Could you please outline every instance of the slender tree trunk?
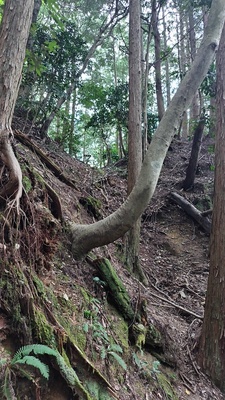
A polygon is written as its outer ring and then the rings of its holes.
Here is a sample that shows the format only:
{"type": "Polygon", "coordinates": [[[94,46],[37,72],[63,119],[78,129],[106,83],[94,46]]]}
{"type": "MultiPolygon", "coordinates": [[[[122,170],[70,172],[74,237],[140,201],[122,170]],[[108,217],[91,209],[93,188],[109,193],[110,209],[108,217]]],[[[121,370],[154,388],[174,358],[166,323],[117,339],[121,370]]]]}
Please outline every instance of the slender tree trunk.
{"type": "Polygon", "coordinates": [[[215,176],[214,199],[212,229],[210,251],[210,270],[209,274],[204,317],[199,353],[199,362],[203,370],[221,390],[225,394],[225,295],[224,297],[225,289],[225,218],[225,178],[225,123],[224,119],[225,101],[225,72],[224,68],[225,60],[225,25],[224,27],[217,58],[217,124],[215,144],[215,176]]]}
{"type": "Polygon", "coordinates": [[[147,150],[148,146],[148,91],[149,71],[149,64],[150,46],[152,38],[152,22],[149,22],[148,26],[147,45],[145,57],[145,66],[143,74],[143,87],[142,98],[143,118],[143,131],[142,146],[143,156],[144,156],[147,150]]]}
{"type": "MultiPolygon", "coordinates": [[[[186,41],[185,26],[184,22],[185,14],[184,10],[183,10],[182,6],[179,6],[179,29],[177,35],[177,39],[179,44],[178,48],[179,68],[181,79],[185,76],[187,69],[187,59],[185,41],[186,41]]],[[[181,126],[179,132],[179,137],[187,138],[188,136],[188,118],[187,111],[185,111],[182,119],[181,126]]]]}
{"type": "Polygon", "coordinates": [[[203,133],[205,124],[205,116],[203,115],[200,119],[195,129],[194,134],[190,159],[189,158],[189,163],[187,168],[186,175],[185,179],[183,183],[183,188],[185,191],[193,188],[194,182],[195,177],[198,164],[198,161],[201,148],[202,140],[203,133]]]}
{"type": "MultiPolygon", "coordinates": [[[[188,15],[189,17],[189,33],[190,51],[190,55],[191,61],[192,63],[196,55],[196,42],[195,27],[195,23],[193,10],[193,6],[190,6],[188,15]]],[[[190,111],[190,117],[193,122],[195,122],[198,120],[200,112],[199,101],[199,95],[197,90],[193,99],[190,111]]]]}
{"type": "Polygon", "coordinates": [[[162,87],[161,66],[161,49],[160,36],[158,26],[158,16],[157,1],[153,0],[152,5],[152,26],[154,39],[155,53],[155,67],[156,89],[156,94],[158,110],[159,120],[161,120],[163,116],[165,110],[164,108],[164,104],[162,87]]]}
{"type": "MultiPolygon", "coordinates": [[[[166,82],[166,100],[167,108],[169,104],[171,99],[171,86],[170,81],[169,64],[168,55],[167,55],[165,61],[166,82]]],[[[164,53],[167,54],[167,50],[168,45],[167,40],[167,26],[165,16],[165,8],[163,5],[162,9],[163,21],[163,41],[164,53]]]]}
{"type": "Polygon", "coordinates": [[[72,108],[71,121],[69,131],[69,154],[72,155],[73,155],[73,151],[74,137],[75,126],[76,108],[76,89],[75,89],[72,95],[72,108]]]}
{"type": "Polygon", "coordinates": [[[90,225],[71,224],[71,233],[72,249],[74,256],[78,258],[85,255],[89,251],[94,248],[108,244],[121,237],[132,227],[134,223],[140,216],[148,204],[153,195],[166,154],[173,137],[178,131],[183,113],[190,105],[193,97],[205,76],[214,58],[225,19],[225,4],[224,0],[213,0],[208,23],[205,35],[191,68],[182,81],[176,93],[170,103],[153,137],[143,162],[139,177],[132,191],[127,199],[117,211],[102,220],[90,225]]]}
{"type": "MultiPolygon", "coordinates": [[[[142,111],[142,85],[141,62],[141,11],[140,0],[130,0],[129,17],[129,106],[128,129],[128,194],[131,192],[138,178],[141,169],[142,161],[142,133],[141,129],[142,111]]],[[[139,264],[139,253],[140,231],[140,226],[141,222],[139,218],[128,233],[126,239],[126,244],[125,248],[126,252],[126,263],[129,269],[133,271],[141,280],[145,280],[139,264]]]]}
{"type": "Polygon", "coordinates": [[[0,200],[10,198],[19,212],[19,201],[22,194],[22,174],[21,169],[12,149],[10,139],[12,135],[11,124],[13,114],[20,84],[26,46],[30,28],[34,4],[34,0],[6,0],[4,8],[0,31],[0,52],[1,56],[0,63],[0,156],[2,161],[9,170],[9,179],[7,184],[0,190],[0,200]]]}
{"type": "MultiPolygon", "coordinates": [[[[29,85],[21,85],[19,89],[19,92],[18,97],[22,99],[22,100],[26,100],[31,97],[32,93],[31,92],[32,90],[29,83],[29,85]]],[[[42,1],[40,0],[34,0],[34,5],[32,17],[32,24],[35,24],[37,21],[38,16],[41,6],[42,1]]],[[[34,35],[31,33],[30,32],[27,42],[27,49],[28,49],[32,52],[34,41],[34,35]]],[[[33,72],[33,75],[35,75],[35,72],[33,72]]]]}

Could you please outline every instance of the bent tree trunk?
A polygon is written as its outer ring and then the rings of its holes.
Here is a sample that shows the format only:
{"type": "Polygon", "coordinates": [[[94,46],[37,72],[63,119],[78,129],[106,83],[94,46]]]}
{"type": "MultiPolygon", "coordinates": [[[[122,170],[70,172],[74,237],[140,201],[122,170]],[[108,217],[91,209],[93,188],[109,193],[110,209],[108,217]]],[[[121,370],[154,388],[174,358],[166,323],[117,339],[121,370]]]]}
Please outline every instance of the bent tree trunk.
{"type": "Polygon", "coordinates": [[[11,128],[11,123],[20,83],[22,70],[25,54],[26,45],[29,33],[34,4],[34,0],[6,0],[1,24],[0,37],[0,52],[1,58],[0,67],[0,157],[3,164],[8,169],[9,175],[8,182],[3,187],[0,192],[1,201],[8,199],[12,201],[11,205],[15,205],[19,211],[19,200],[22,194],[22,176],[21,169],[12,149],[10,140],[12,135],[11,128]]]}
{"type": "Polygon", "coordinates": [[[178,130],[183,113],[189,106],[198,87],[206,75],[209,67],[214,57],[220,38],[225,18],[225,4],[224,0],[213,0],[208,23],[202,43],[190,70],[185,76],[162,119],[156,131],[145,157],[138,180],[129,196],[119,209],[104,219],[93,224],[89,225],[71,224],[71,231],[72,249],[74,257],[78,258],[85,255],[94,248],[108,244],[123,236],[133,225],[142,213],[148,204],[154,193],[165,156],[172,139],[178,130]]]}

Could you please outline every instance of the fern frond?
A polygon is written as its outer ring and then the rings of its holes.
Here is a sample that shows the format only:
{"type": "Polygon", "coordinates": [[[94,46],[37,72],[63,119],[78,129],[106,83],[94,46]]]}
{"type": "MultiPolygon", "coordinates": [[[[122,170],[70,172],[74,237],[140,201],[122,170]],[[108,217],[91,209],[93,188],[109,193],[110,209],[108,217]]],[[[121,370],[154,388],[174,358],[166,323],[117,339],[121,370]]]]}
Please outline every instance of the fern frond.
{"type": "Polygon", "coordinates": [[[112,356],[124,370],[127,370],[127,366],[123,359],[122,360],[121,356],[116,353],[112,351],[108,352],[108,354],[112,356]]]}
{"type": "Polygon", "coordinates": [[[123,350],[121,346],[117,344],[111,344],[110,346],[109,344],[108,351],[114,351],[122,354],[123,352],[123,350]]]}
{"type": "Polygon", "coordinates": [[[27,355],[29,356],[24,356],[22,359],[18,360],[17,360],[16,364],[26,364],[38,369],[39,369],[40,372],[42,376],[48,380],[49,378],[49,367],[44,363],[37,358],[33,356],[31,356],[27,355]]]}
{"type": "Polygon", "coordinates": [[[39,344],[35,344],[31,345],[27,345],[20,348],[16,353],[11,361],[11,365],[12,364],[16,363],[19,359],[21,359],[25,356],[29,355],[32,351],[35,355],[41,355],[45,354],[52,355],[56,357],[57,357],[58,353],[59,355],[58,351],[51,348],[45,345],[39,344]]]}

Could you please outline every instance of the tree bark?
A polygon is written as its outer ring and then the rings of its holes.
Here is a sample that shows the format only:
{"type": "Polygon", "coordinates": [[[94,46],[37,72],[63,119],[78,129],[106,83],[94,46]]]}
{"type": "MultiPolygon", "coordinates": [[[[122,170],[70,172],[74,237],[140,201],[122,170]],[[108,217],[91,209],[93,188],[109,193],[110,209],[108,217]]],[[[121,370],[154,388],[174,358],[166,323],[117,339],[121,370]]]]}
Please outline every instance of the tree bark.
{"type": "MultiPolygon", "coordinates": [[[[138,178],[141,169],[142,159],[142,132],[141,128],[142,116],[142,84],[141,55],[141,6],[139,0],[130,0],[129,15],[129,105],[128,128],[128,195],[131,192],[138,178]]],[[[135,273],[139,278],[144,279],[139,262],[140,225],[141,225],[140,219],[138,219],[131,228],[126,237],[125,253],[128,269],[135,273]]]]}
{"type": "Polygon", "coordinates": [[[72,250],[75,258],[83,256],[92,249],[112,242],[124,235],[133,225],[140,216],[148,204],[153,195],[166,154],[173,137],[177,133],[183,113],[190,105],[197,88],[199,86],[206,75],[209,67],[214,58],[215,52],[218,46],[225,18],[225,4],[224,0],[213,0],[208,23],[204,38],[190,70],[185,76],[164,115],[156,131],[145,157],[139,177],[135,186],[127,199],[118,210],[102,220],[90,225],[71,224],[71,230],[72,250]]]}
{"type": "MultiPolygon", "coordinates": [[[[189,26],[189,32],[190,52],[190,56],[192,63],[196,55],[196,44],[195,25],[193,5],[190,5],[188,14],[189,26]]],[[[194,123],[199,117],[200,112],[199,98],[199,94],[197,90],[193,98],[190,110],[190,118],[194,123]]]]}
{"type": "Polygon", "coordinates": [[[0,69],[0,157],[3,163],[9,169],[9,178],[7,183],[0,192],[0,199],[8,199],[12,200],[11,206],[15,205],[19,212],[19,200],[22,194],[22,174],[21,169],[12,149],[10,139],[12,135],[11,127],[11,123],[19,88],[21,79],[22,70],[27,42],[30,28],[34,4],[34,0],[19,0],[15,2],[14,0],[6,0],[1,24],[0,37],[0,52],[1,56],[0,69]]]}
{"type": "Polygon", "coordinates": [[[154,39],[155,53],[155,68],[156,90],[156,94],[158,110],[159,120],[161,120],[163,116],[165,110],[164,107],[164,103],[162,87],[161,66],[161,47],[160,36],[158,26],[158,13],[157,4],[156,0],[153,0],[152,5],[152,26],[154,39]]]}
{"type": "Polygon", "coordinates": [[[185,179],[182,186],[185,191],[190,189],[193,188],[198,162],[200,151],[201,149],[202,139],[205,123],[205,116],[202,116],[199,121],[195,129],[190,159],[189,158],[189,163],[187,168],[186,175],[185,179]]]}
{"type": "Polygon", "coordinates": [[[225,72],[224,68],[225,58],[225,24],[224,26],[217,58],[217,124],[215,144],[215,180],[213,216],[210,250],[210,270],[209,274],[204,317],[199,353],[199,363],[203,370],[225,394],[225,295],[225,245],[225,204],[224,200],[225,196],[225,182],[224,178],[225,172],[225,123],[224,119],[225,99],[225,72]]]}
{"type": "Polygon", "coordinates": [[[147,41],[145,59],[145,67],[143,73],[143,81],[142,102],[143,124],[143,131],[142,148],[143,158],[148,148],[148,94],[149,72],[149,64],[150,46],[152,38],[152,21],[149,21],[148,26],[147,41]]]}

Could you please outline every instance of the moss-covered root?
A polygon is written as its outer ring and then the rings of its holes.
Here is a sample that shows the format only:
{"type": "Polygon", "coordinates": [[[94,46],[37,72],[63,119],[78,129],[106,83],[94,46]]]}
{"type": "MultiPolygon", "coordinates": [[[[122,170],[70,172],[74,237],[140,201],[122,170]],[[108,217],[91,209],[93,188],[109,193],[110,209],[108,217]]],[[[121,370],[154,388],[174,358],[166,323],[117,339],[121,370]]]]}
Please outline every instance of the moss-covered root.
{"type": "Polygon", "coordinates": [[[131,301],[129,296],[122,282],[118,276],[117,276],[116,272],[109,261],[104,258],[102,259],[97,259],[91,262],[98,269],[101,279],[106,282],[108,287],[111,300],[120,313],[126,321],[132,322],[135,316],[134,311],[131,306],[131,301]]]}

